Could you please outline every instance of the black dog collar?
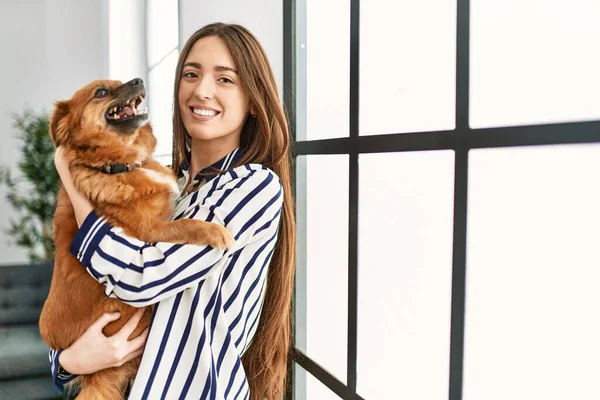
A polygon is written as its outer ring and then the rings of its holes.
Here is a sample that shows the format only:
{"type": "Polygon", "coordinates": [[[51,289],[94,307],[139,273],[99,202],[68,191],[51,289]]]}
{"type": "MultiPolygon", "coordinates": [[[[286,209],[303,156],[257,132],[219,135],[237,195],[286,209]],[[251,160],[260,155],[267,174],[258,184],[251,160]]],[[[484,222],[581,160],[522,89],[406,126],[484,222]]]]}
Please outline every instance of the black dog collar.
{"type": "Polygon", "coordinates": [[[122,163],[117,163],[113,164],[106,164],[100,167],[92,167],[106,174],[114,174],[131,171],[136,168],[142,167],[142,163],[130,163],[126,164],[122,163]]]}

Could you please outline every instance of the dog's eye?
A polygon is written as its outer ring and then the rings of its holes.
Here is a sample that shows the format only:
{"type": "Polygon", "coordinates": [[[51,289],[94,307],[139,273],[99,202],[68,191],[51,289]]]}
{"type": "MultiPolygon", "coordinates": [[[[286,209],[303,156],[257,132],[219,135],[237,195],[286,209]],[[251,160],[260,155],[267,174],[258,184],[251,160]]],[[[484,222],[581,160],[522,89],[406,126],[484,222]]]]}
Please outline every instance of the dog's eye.
{"type": "Polygon", "coordinates": [[[108,90],[101,88],[99,89],[97,89],[94,96],[96,98],[102,98],[108,95],[108,90]]]}

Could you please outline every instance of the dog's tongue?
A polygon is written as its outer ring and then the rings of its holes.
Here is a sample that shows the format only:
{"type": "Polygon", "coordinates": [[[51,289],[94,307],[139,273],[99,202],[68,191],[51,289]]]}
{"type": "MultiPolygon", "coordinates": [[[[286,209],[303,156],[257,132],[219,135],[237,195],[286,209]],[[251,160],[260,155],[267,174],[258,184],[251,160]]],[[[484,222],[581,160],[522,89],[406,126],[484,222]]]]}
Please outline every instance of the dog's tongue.
{"type": "Polygon", "coordinates": [[[134,115],[134,111],[129,107],[127,107],[118,113],[120,118],[129,117],[134,115]]]}

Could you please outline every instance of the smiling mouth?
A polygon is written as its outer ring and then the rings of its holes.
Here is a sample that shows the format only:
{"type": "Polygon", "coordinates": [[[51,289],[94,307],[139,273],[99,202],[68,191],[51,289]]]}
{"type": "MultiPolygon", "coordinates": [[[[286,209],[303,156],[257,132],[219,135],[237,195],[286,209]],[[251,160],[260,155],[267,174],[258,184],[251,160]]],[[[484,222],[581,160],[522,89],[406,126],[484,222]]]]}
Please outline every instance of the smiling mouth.
{"type": "Polygon", "coordinates": [[[130,120],[136,117],[147,117],[147,108],[144,106],[140,107],[140,106],[145,98],[143,94],[139,94],[130,99],[122,104],[114,106],[106,112],[106,119],[110,121],[125,121],[130,120]]]}
{"type": "Polygon", "coordinates": [[[202,109],[191,107],[188,108],[196,115],[206,117],[213,117],[219,114],[221,113],[218,111],[212,110],[202,109]]]}

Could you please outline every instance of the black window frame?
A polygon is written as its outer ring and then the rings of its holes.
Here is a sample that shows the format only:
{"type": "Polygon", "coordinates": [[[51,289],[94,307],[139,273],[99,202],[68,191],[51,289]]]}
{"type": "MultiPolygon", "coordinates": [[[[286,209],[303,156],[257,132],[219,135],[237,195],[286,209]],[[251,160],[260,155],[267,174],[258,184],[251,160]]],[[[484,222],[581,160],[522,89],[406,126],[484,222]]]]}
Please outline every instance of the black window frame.
{"type": "Polygon", "coordinates": [[[451,130],[359,136],[360,0],[350,0],[350,122],[349,137],[319,140],[297,141],[295,129],[297,125],[296,116],[296,0],[283,1],[283,32],[284,104],[289,119],[293,142],[293,162],[299,156],[318,155],[347,154],[349,158],[348,311],[347,384],[343,383],[300,350],[293,346],[293,359],[289,364],[286,400],[294,399],[294,369],[296,363],[344,400],[366,400],[356,393],[357,373],[358,217],[359,173],[359,154],[436,150],[455,150],[453,243],[449,391],[449,400],[462,400],[466,274],[467,230],[468,152],[472,149],[570,144],[600,143],[600,120],[472,129],[469,125],[470,9],[470,0],[457,0],[456,55],[456,92],[455,129],[451,130]]]}

